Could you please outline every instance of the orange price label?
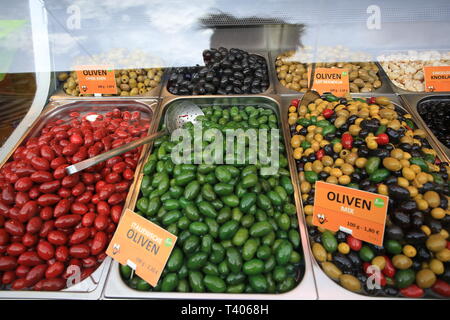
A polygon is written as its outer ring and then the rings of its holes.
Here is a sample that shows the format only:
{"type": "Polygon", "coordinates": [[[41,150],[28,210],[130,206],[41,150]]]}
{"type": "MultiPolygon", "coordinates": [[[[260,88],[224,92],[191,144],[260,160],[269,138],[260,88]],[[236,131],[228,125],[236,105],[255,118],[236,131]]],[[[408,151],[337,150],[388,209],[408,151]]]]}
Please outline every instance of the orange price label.
{"type": "Polygon", "coordinates": [[[114,72],[112,66],[104,66],[87,65],[83,66],[76,66],[75,68],[77,75],[80,93],[85,94],[117,94],[117,89],[115,77],[114,72]]]}
{"type": "Polygon", "coordinates": [[[386,196],[359,190],[338,185],[317,181],[315,185],[315,194],[313,214],[313,225],[327,229],[331,231],[342,231],[352,235],[356,238],[379,246],[383,244],[384,231],[389,198],[386,196]]]}
{"type": "MultiPolygon", "coordinates": [[[[343,96],[349,92],[349,77],[347,69],[335,68],[316,68],[314,78],[313,87],[312,89],[316,90],[320,95],[326,92],[330,92],[336,96],[343,96]]],[[[311,68],[308,68],[308,83],[310,83],[311,72],[311,68]]]]}
{"type": "Polygon", "coordinates": [[[425,83],[425,92],[429,92],[450,91],[450,66],[424,66],[423,68],[425,83]]]}
{"type": "Polygon", "coordinates": [[[130,210],[126,209],[120,221],[116,231],[105,253],[123,265],[127,265],[134,269],[136,274],[153,286],[156,286],[177,239],[177,237],[164,229],[149,221],[130,210]]]}

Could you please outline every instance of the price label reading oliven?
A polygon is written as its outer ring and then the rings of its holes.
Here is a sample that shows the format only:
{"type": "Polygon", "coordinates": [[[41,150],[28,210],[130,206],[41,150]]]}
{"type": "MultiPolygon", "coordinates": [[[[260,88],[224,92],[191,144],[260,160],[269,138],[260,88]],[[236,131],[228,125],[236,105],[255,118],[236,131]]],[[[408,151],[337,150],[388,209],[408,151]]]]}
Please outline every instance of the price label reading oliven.
{"type": "Polygon", "coordinates": [[[377,194],[346,187],[328,183],[317,181],[315,185],[315,194],[313,214],[313,225],[335,232],[339,230],[350,234],[356,238],[382,247],[383,241],[385,224],[389,199],[387,196],[377,194]]]}
{"type": "Polygon", "coordinates": [[[87,66],[76,66],[75,68],[77,75],[80,93],[85,94],[117,94],[117,90],[115,77],[114,72],[112,66],[96,66],[91,65],[87,66]]]}
{"type": "MultiPolygon", "coordinates": [[[[335,95],[341,97],[348,93],[349,93],[349,80],[348,69],[334,68],[316,68],[315,70],[313,87],[310,88],[315,90],[320,94],[330,92],[335,95]]],[[[311,71],[311,67],[308,70],[308,83],[310,83],[311,71]]]]}
{"type": "Polygon", "coordinates": [[[177,237],[164,229],[149,221],[128,209],[124,213],[106,252],[111,257],[123,265],[131,265],[135,270],[136,274],[153,286],[156,286],[177,239],[177,237]]]}

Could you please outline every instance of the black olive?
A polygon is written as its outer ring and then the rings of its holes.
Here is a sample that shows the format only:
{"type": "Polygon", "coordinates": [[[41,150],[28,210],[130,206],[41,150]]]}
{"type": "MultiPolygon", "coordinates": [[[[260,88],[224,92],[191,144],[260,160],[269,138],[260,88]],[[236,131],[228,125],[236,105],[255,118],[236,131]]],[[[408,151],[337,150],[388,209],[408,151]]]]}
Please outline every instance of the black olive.
{"type": "Polygon", "coordinates": [[[349,125],[348,123],[344,123],[339,129],[340,132],[344,133],[349,130],[349,125]]]}
{"type": "Polygon", "coordinates": [[[429,261],[430,258],[431,260],[431,254],[427,248],[425,246],[421,245],[420,246],[416,246],[417,253],[415,257],[418,261],[429,261]]]}
{"type": "Polygon", "coordinates": [[[339,158],[339,154],[338,153],[334,153],[330,156],[332,157],[334,161],[338,159],[339,158]]]}
{"type": "Polygon", "coordinates": [[[404,235],[403,231],[400,227],[395,225],[391,225],[391,226],[386,227],[385,235],[387,239],[400,241],[401,240],[403,239],[404,235]]]}
{"type": "Polygon", "coordinates": [[[219,78],[215,77],[213,77],[212,82],[213,85],[217,87],[219,86],[220,82],[219,78]]]}
{"type": "Polygon", "coordinates": [[[338,231],[335,235],[336,238],[338,242],[345,242],[347,237],[347,234],[341,231],[338,231]]]}
{"type": "Polygon", "coordinates": [[[233,89],[233,92],[236,94],[241,94],[242,92],[242,90],[237,86],[236,85],[233,89]]]}
{"type": "Polygon", "coordinates": [[[422,269],[422,263],[419,261],[415,259],[414,258],[411,268],[417,272],[418,271],[422,269]]]}
{"type": "Polygon", "coordinates": [[[426,234],[423,231],[419,230],[414,230],[406,233],[405,238],[406,241],[410,244],[424,244],[427,238],[426,234]]]}
{"type": "Polygon", "coordinates": [[[362,264],[362,261],[359,256],[357,252],[353,251],[350,251],[347,255],[347,257],[350,261],[354,270],[359,270],[362,264]]]}
{"type": "Polygon", "coordinates": [[[226,86],[225,90],[228,94],[232,92],[233,92],[233,86],[231,85],[227,85],[227,88],[226,86]]]}
{"type": "Polygon", "coordinates": [[[395,288],[390,286],[387,286],[383,288],[383,292],[388,296],[397,296],[399,294],[399,290],[395,288]]]}
{"type": "Polygon", "coordinates": [[[387,185],[389,185],[397,183],[397,179],[398,181],[397,177],[393,176],[390,176],[383,182],[387,185]]]}
{"type": "Polygon", "coordinates": [[[202,95],[206,94],[206,89],[203,87],[199,87],[199,89],[198,90],[200,95],[202,95]]]}
{"type": "Polygon", "coordinates": [[[356,276],[358,280],[362,283],[367,283],[367,277],[366,275],[362,273],[358,273],[356,276]]]}
{"type": "Polygon", "coordinates": [[[386,130],[386,133],[389,137],[389,141],[395,144],[397,144],[398,143],[400,139],[400,135],[397,131],[393,129],[388,127],[386,130]]]}
{"type": "Polygon", "coordinates": [[[353,143],[353,147],[359,148],[360,147],[364,145],[365,145],[365,141],[361,139],[357,139],[359,138],[355,139],[353,143]]]}
{"type": "Polygon", "coordinates": [[[347,103],[347,99],[345,98],[340,98],[339,100],[339,104],[341,104],[346,105],[347,103]]]}
{"type": "Polygon", "coordinates": [[[186,88],[181,88],[178,90],[178,94],[181,95],[185,95],[189,94],[189,90],[186,88]]]}
{"type": "Polygon", "coordinates": [[[424,221],[424,216],[422,212],[420,211],[415,211],[415,212],[411,214],[411,225],[417,229],[418,229],[423,225],[424,221]]]}
{"type": "Polygon", "coordinates": [[[250,91],[250,87],[247,85],[243,85],[241,88],[242,92],[245,93],[249,93],[250,91]]]}
{"type": "Polygon", "coordinates": [[[390,156],[390,152],[389,151],[385,149],[380,149],[380,148],[378,149],[370,150],[369,153],[370,156],[375,157],[379,157],[379,158],[383,159],[390,156]]]}
{"type": "Polygon", "coordinates": [[[383,246],[379,246],[371,244],[370,243],[370,247],[375,254],[376,255],[378,256],[383,255],[385,254],[385,250],[383,246]]]}
{"type": "Polygon", "coordinates": [[[262,84],[261,83],[260,79],[254,79],[252,83],[251,84],[252,87],[258,87],[262,84]]]}
{"type": "Polygon", "coordinates": [[[367,137],[369,133],[370,132],[366,129],[361,129],[358,135],[359,137],[363,139],[367,137]]]}
{"type": "Polygon", "coordinates": [[[310,154],[307,158],[309,163],[310,162],[314,162],[316,159],[316,157],[314,153],[310,154]]]}
{"type": "Polygon", "coordinates": [[[332,258],[334,263],[339,269],[345,273],[351,273],[352,271],[352,264],[351,262],[344,254],[340,253],[334,253],[332,258]]]}
{"type": "Polygon", "coordinates": [[[363,146],[358,149],[358,156],[361,157],[367,158],[369,155],[369,149],[365,146],[363,146]]]}
{"type": "Polygon", "coordinates": [[[407,214],[404,212],[397,209],[395,209],[392,217],[394,222],[403,229],[408,229],[410,226],[411,221],[410,218],[409,214],[407,214]]]}
{"type": "Polygon", "coordinates": [[[303,157],[299,160],[303,163],[307,163],[308,162],[307,157],[303,157]]]}
{"type": "Polygon", "coordinates": [[[396,171],[391,171],[391,175],[395,177],[401,177],[402,175],[402,171],[400,170],[396,171]]]}
{"type": "Polygon", "coordinates": [[[370,176],[369,175],[365,169],[363,167],[362,170],[361,168],[359,172],[360,174],[362,179],[366,179],[370,176]]]}
{"type": "Polygon", "coordinates": [[[254,87],[252,86],[250,91],[251,91],[252,94],[256,94],[261,93],[262,89],[258,87],[254,87]]]}
{"type": "Polygon", "coordinates": [[[393,184],[388,187],[389,197],[391,197],[395,199],[396,200],[402,201],[407,200],[411,197],[410,196],[409,190],[396,184],[393,184]]]}
{"type": "Polygon", "coordinates": [[[433,234],[438,233],[442,230],[442,225],[440,221],[432,218],[430,215],[426,215],[425,219],[425,223],[430,229],[433,234]]]}
{"type": "Polygon", "coordinates": [[[334,153],[332,144],[331,143],[326,145],[323,148],[326,155],[332,155],[334,153]]]}
{"type": "Polygon", "coordinates": [[[207,93],[214,93],[216,90],[216,88],[214,87],[215,86],[209,83],[206,83],[205,85],[205,89],[207,93]]]}
{"type": "Polygon", "coordinates": [[[371,185],[371,182],[368,180],[364,180],[360,182],[359,185],[361,189],[365,189],[367,187],[371,185]]]}
{"type": "Polygon", "coordinates": [[[327,179],[329,176],[329,174],[324,171],[321,171],[318,175],[320,180],[324,180],[323,181],[327,179]]]}
{"type": "Polygon", "coordinates": [[[231,76],[233,73],[233,71],[231,69],[227,68],[223,70],[223,75],[227,76],[231,76]]]}
{"type": "MultiPolygon", "coordinates": [[[[223,89],[221,88],[217,90],[217,94],[221,95],[225,95],[228,93],[223,89]]],[[[196,94],[194,93],[193,93],[194,95],[196,94]]]]}
{"type": "Polygon", "coordinates": [[[361,174],[357,172],[353,172],[350,176],[351,180],[351,182],[359,183],[361,180],[361,174]]]}
{"type": "Polygon", "coordinates": [[[329,133],[325,135],[324,138],[325,140],[329,141],[333,140],[336,136],[336,134],[334,133],[329,133]]]}
{"type": "Polygon", "coordinates": [[[420,193],[423,194],[427,192],[427,191],[431,191],[435,189],[435,187],[433,183],[431,182],[426,182],[419,190],[420,193]]]}
{"type": "Polygon", "coordinates": [[[384,148],[389,151],[392,151],[394,148],[394,146],[390,144],[386,145],[385,144],[384,148]]]}
{"type": "Polygon", "coordinates": [[[398,149],[399,148],[406,152],[411,152],[412,148],[412,145],[407,143],[402,143],[398,145],[398,149]]]}
{"type": "Polygon", "coordinates": [[[442,280],[448,283],[450,283],[450,265],[447,264],[445,268],[445,270],[443,274],[439,276],[438,277],[442,280]]]}
{"type": "Polygon", "coordinates": [[[373,185],[370,185],[370,186],[363,188],[363,190],[368,192],[375,193],[377,192],[377,186],[373,185]]]}
{"type": "Polygon", "coordinates": [[[307,129],[308,128],[304,127],[300,129],[299,134],[304,135],[302,136],[306,136],[308,132],[307,133],[307,129]]]}

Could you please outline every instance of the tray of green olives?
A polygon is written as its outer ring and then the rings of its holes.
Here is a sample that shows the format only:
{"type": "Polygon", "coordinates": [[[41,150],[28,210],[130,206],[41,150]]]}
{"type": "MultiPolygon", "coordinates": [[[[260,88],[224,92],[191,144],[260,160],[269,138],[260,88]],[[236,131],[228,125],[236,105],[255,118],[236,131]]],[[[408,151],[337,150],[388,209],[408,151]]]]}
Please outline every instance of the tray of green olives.
{"type": "Polygon", "coordinates": [[[129,208],[178,236],[177,242],[156,287],[150,286],[145,280],[134,274],[129,267],[113,263],[104,293],[105,298],[116,298],[243,299],[317,299],[306,230],[301,216],[294,164],[283,141],[287,141],[287,127],[281,121],[281,109],[276,97],[266,96],[207,96],[166,98],[157,117],[163,121],[166,110],[171,106],[188,101],[197,104],[205,113],[201,120],[203,128],[214,128],[222,132],[234,128],[284,129],[279,138],[280,163],[276,175],[261,175],[260,167],[250,164],[173,164],[170,155],[174,144],[167,136],[154,142],[151,153],[142,172],[129,208]],[[282,196],[278,200],[278,191],[282,196]]]}
{"type": "MultiPolygon", "coordinates": [[[[101,96],[134,97],[159,97],[161,90],[161,85],[163,82],[165,74],[165,70],[161,68],[142,68],[138,69],[132,69],[114,70],[116,82],[117,92],[116,94],[104,94],[101,96]]],[[[51,100],[72,98],[76,97],[77,99],[86,97],[91,98],[97,95],[92,94],[85,94],[81,93],[78,83],[77,75],[75,71],[65,72],[54,73],[56,90],[55,94],[51,96],[51,100]]]]}
{"type": "MultiPolygon", "coordinates": [[[[308,77],[307,72],[308,64],[303,62],[289,60],[294,55],[295,51],[287,51],[283,52],[277,51],[270,51],[269,56],[271,63],[272,72],[274,76],[274,86],[277,94],[297,94],[306,92],[308,88],[308,77]]],[[[337,62],[331,63],[317,62],[315,67],[340,68],[345,68],[349,70],[349,88],[351,93],[363,93],[367,94],[372,93],[392,93],[386,77],[384,73],[380,72],[381,67],[375,62],[365,61],[367,62],[337,62]]]]}
{"type": "Polygon", "coordinates": [[[369,297],[396,298],[450,298],[450,255],[449,240],[450,216],[448,199],[450,194],[448,157],[438,149],[433,148],[435,142],[401,103],[397,95],[365,98],[355,95],[338,98],[330,94],[326,94],[307,106],[299,106],[299,100],[284,96],[282,103],[288,105],[288,122],[290,126],[292,154],[297,165],[299,186],[304,214],[310,241],[319,298],[365,298],[369,297]],[[317,180],[389,196],[389,201],[383,246],[377,246],[360,240],[342,231],[332,232],[312,225],[315,184],[317,180]],[[370,269],[371,265],[377,266],[380,271],[376,274],[370,269]]]}

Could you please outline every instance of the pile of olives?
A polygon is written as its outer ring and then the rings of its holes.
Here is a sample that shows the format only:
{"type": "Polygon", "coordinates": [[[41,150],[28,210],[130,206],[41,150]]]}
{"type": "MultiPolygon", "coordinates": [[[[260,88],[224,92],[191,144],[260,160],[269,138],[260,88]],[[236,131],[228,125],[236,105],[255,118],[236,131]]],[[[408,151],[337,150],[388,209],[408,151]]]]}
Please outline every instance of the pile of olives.
{"type": "Polygon", "coordinates": [[[223,95],[232,94],[258,94],[267,90],[269,86],[269,78],[267,64],[265,59],[258,55],[249,53],[243,50],[233,48],[229,50],[225,48],[221,47],[217,49],[204,50],[203,54],[204,66],[174,68],[169,79],[167,87],[169,92],[175,95],[194,95],[217,94],[223,95]]]}
{"type": "MultiPolygon", "coordinates": [[[[323,62],[319,63],[316,63],[316,67],[335,68],[344,68],[349,70],[350,92],[357,93],[371,92],[381,87],[382,84],[378,76],[379,69],[374,62],[340,62],[328,63],[323,62]]],[[[307,71],[310,64],[303,63],[295,61],[290,61],[288,58],[294,55],[293,50],[279,55],[276,59],[275,63],[278,79],[282,85],[289,89],[301,92],[306,92],[308,88],[308,75],[307,71]]]]}
{"type": "MultiPolygon", "coordinates": [[[[148,95],[152,90],[158,86],[163,75],[163,70],[160,68],[149,68],[148,69],[114,70],[117,88],[117,95],[122,96],[129,96],[148,95]]],[[[77,76],[76,72],[72,71],[73,72],[62,72],[58,74],[58,80],[63,82],[63,88],[66,94],[73,96],[92,96],[92,94],[84,94],[80,93],[77,76]]]]}
{"type": "Polygon", "coordinates": [[[289,109],[289,121],[291,132],[291,145],[298,169],[302,202],[314,256],[328,276],[350,291],[376,296],[398,296],[417,298],[427,296],[450,297],[450,244],[449,240],[450,218],[449,202],[450,190],[449,180],[450,168],[448,164],[439,160],[426,139],[426,133],[416,127],[411,116],[395,105],[386,97],[364,99],[347,97],[340,99],[328,93],[306,106],[299,105],[298,99],[292,100],[289,109]],[[360,240],[344,232],[333,232],[312,225],[315,184],[318,180],[389,196],[389,201],[383,245],[377,246],[360,240]],[[373,288],[367,280],[372,276],[370,265],[377,266],[380,271],[377,276],[380,286],[373,288]]]}
{"type": "Polygon", "coordinates": [[[428,99],[418,104],[417,108],[418,112],[427,125],[439,141],[443,143],[447,148],[450,148],[450,100],[436,99],[428,99]]]}

